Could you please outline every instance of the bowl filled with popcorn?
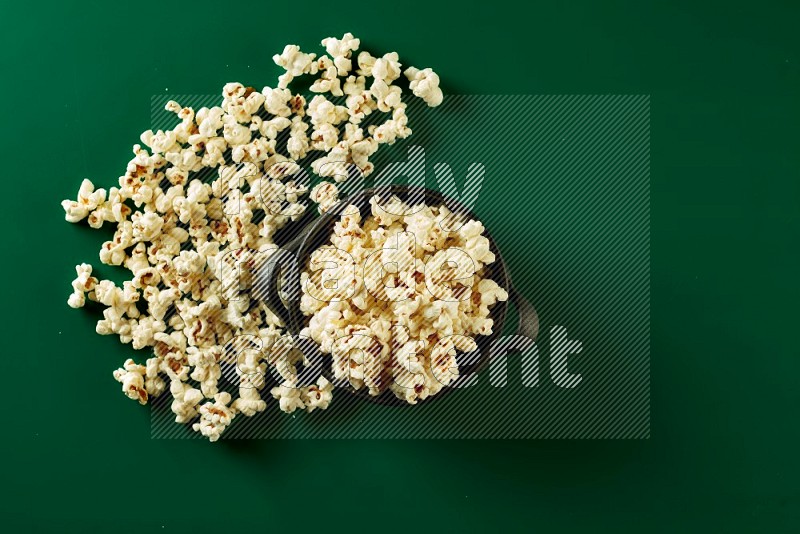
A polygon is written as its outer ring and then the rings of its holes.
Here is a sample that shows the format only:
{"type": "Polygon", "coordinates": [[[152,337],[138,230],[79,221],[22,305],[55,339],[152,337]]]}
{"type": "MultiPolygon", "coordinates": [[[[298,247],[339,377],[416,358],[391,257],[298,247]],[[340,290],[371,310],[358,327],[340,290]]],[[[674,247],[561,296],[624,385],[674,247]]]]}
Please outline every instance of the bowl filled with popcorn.
{"type": "Polygon", "coordinates": [[[489,362],[492,346],[503,330],[509,298],[514,301],[519,313],[518,333],[534,340],[538,332],[538,318],[532,305],[514,290],[503,259],[495,242],[475,215],[460,203],[428,188],[404,185],[392,185],[362,191],[328,208],[322,216],[308,224],[282,251],[290,253],[283,258],[300,267],[299,287],[287,288],[291,283],[279,275],[279,262],[270,261],[255,285],[257,298],[268,301],[271,309],[303,343],[307,356],[321,361],[327,380],[352,393],[382,404],[411,405],[463,386],[489,362]],[[277,287],[288,290],[281,296],[277,287]]]}

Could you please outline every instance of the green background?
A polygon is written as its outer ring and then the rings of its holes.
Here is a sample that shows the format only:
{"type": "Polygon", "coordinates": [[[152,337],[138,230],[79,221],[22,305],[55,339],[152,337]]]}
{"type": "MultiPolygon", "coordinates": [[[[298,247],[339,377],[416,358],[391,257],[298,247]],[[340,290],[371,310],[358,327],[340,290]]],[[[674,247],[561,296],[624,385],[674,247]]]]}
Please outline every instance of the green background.
{"type": "Polygon", "coordinates": [[[800,9],[788,3],[661,2],[644,6],[636,2],[513,4],[293,4],[194,2],[183,6],[164,1],[130,6],[66,2],[0,6],[5,115],[2,142],[7,193],[2,214],[7,246],[3,257],[5,361],[2,518],[10,531],[114,531],[258,529],[501,530],[797,530],[800,513],[796,379],[800,367],[795,339],[798,295],[798,148],[800,141],[800,58],[796,28],[800,9]],[[311,48],[321,37],[352,31],[373,50],[397,50],[412,63],[435,66],[448,92],[470,94],[651,94],[652,218],[651,439],[634,441],[247,441],[224,445],[184,440],[151,440],[149,412],[123,397],[109,374],[123,354],[117,341],[92,334],[94,317],[65,307],[72,265],[95,257],[98,235],[65,223],[57,202],[73,195],[82,176],[110,185],[121,173],[137,133],[149,127],[151,94],[212,94],[231,79],[262,86],[277,73],[270,56],[290,41],[311,48]]]}

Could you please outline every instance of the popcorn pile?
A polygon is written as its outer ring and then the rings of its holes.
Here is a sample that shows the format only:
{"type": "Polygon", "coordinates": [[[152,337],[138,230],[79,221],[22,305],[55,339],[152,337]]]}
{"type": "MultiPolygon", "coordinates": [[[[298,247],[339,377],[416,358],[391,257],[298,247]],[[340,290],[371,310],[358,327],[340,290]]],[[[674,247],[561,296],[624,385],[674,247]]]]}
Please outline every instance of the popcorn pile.
{"type": "Polygon", "coordinates": [[[395,195],[383,202],[376,196],[370,200],[372,214],[363,220],[356,205],[349,205],[335,224],[330,240],[332,246],[324,246],[313,252],[301,277],[301,312],[311,316],[309,324],[301,333],[318,343],[322,351],[332,355],[335,380],[347,381],[356,389],[366,388],[370,395],[379,395],[388,388],[399,398],[413,404],[437,393],[456,379],[459,372],[455,349],[468,352],[478,349],[473,335],[489,335],[494,324],[489,316],[492,305],[508,299],[508,293],[491,279],[486,278],[486,266],[496,261],[481,223],[451,212],[446,207],[408,206],[395,195]]]}
{"type": "MultiPolygon", "coordinates": [[[[92,276],[92,265],[79,264],[68,304],[74,308],[84,307],[87,298],[105,307],[95,330],[102,335],[114,334],[137,349],[152,348],[153,355],[142,365],[129,359],[113,373],[126,395],[142,404],[169,390],[176,423],[193,423],[192,428],[215,442],[237,415],[251,416],[267,409],[261,394],[268,369],[281,377],[281,384],[270,391],[282,411],[325,409],[331,402],[333,385],[322,376],[310,387],[297,387],[297,365],[305,362],[281,322],[266,306],[238,290],[243,281],[238,265],[252,265],[257,254],[261,259],[275,252],[274,232],[302,216],[308,205],[300,200],[310,190],[304,181],[288,179],[298,174],[300,160],[312,157],[311,167],[318,176],[341,182],[348,178],[347,166],[356,166],[365,177],[375,169],[369,159],[382,144],[390,144],[411,134],[401,87],[395,84],[402,72],[397,52],[375,57],[359,49],[360,41],[347,32],[341,39],[328,38],[321,41],[328,55],[305,54],[295,45],[288,45],[273,61],[285,70],[276,88],[265,87],[261,92],[236,82],[224,85],[221,106],[195,110],[171,101],[165,107],[180,121],[173,129],[143,132],[117,188],[97,189],[89,179],[82,182],[76,200],[63,200],[66,221],[75,223],[85,219],[93,229],[108,223],[117,227],[112,239],[102,244],[98,258],[104,264],[124,267],[131,275],[121,286],[92,276]],[[289,82],[300,76],[315,76],[310,91],[317,94],[309,101],[288,89],[289,82]],[[235,367],[239,394],[235,399],[218,385],[225,366],[235,367]],[[388,115],[384,122],[361,128],[364,119],[375,112],[388,115]],[[209,173],[214,178],[210,184],[201,178],[209,173]]],[[[429,69],[405,69],[412,93],[434,107],[443,101],[437,76],[429,69]]],[[[323,211],[339,201],[335,184],[325,180],[314,188],[310,197],[323,211]]]]}

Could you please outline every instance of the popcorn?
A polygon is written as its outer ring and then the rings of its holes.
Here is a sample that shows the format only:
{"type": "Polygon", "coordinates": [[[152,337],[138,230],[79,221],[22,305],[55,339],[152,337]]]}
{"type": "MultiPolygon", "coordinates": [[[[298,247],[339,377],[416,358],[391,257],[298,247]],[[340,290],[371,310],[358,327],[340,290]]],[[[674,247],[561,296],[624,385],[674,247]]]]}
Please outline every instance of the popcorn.
{"type": "Polygon", "coordinates": [[[293,78],[307,73],[312,74],[316,72],[313,61],[316,55],[303,53],[297,45],[286,45],[283,51],[280,55],[274,55],[273,60],[277,65],[283,67],[287,72],[279,78],[279,88],[286,88],[293,78]]]}
{"type": "Polygon", "coordinates": [[[391,111],[395,108],[401,107],[401,95],[402,91],[400,87],[391,85],[382,79],[376,78],[371,86],[370,91],[375,100],[377,107],[380,111],[387,112],[391,111]]]}
{"type": "MultiPolygon", "coordinates": [[[[379,395],[388,389],[401,399],[412,404],[436,394],[458,377],[458,364],[455,349],[469,352],[478,347],[471,336],[491,334],[493,323],[489,317],[492,305],[508,299],[508,294],[493,281],[485,277],[485,266],[495,261],[479,221],[465,221],[445,207],[409,206],[396,197],[385,199],[374,197],[370,201],[370,216],[363,220],[356,206],[348,207],[334,226],[329,245],[314,251],[301,277],[300,310],[311,319],[302,333],[319,344],[321,350],[333,356],[334,378],[348,381],[355,389],[365,388],[370,395],[379,395]],[[460,222],[459,231],[446,232],[441,228],[452,222],[460,222]]],[[[293,392],[280,389],[272,393],[290,408],[297,403],[293,392]]],[[[324,204],[327,186],[325,182],[312,189],[312,197],[324,204]]]]}
{"type": "Polygon", "coordinates": [[[217,441],[221,435],[234,418],[235,414],[234,410],[227,405],[231,402],[231,394],[224,392],[214,395],[214,403],[206,403],[201,406],[198,411],[201,417],[200,422],[192,425],[193,431],[198,431],[212,442],[217,441]]]}
{"type": "Polygon", "coordinates": [[[85,303],[85,297],[86,293],[93,291],[98,283],[98,279],[91,276],[92,272],[92,266],[88,264],[83,263],[75,267],[77,277],[72,283],[73,291],[68,300],[68,305],[73,308],[83,307],[85,303]]]}
{"type": "Polygon", "coordinates": [[[76,201],[67,200],[63,200],[61,204],[65,212],[65,218],[68,222],[75,223],[87,217],[89,213],[88,207],[76,201]]]}
{"type": "Polygon", "coordinates": [[[366,51],[363,51],[358,54],[357,61],[359,68],[356,74],[363,76],[373,76],[373,69],[377,58],[374,57],[366,51]]]}
{"type": "MultiPolygon", "coordinates": [[[[310,91],[320,93],[329,92],[334,96],[343,96],[343,92],[341,88],[341,81],[338,77],[338,71],[337,67],[327,56],[323,56],[317,61],[318,70],[322,73],[321,77],[310,86],[310,91]]],[[[342,58],[337,58],[345,62],[349,62],[349,60],[342,58]]],[[[342,63],[343,66],[349,63],[342,63]]],[[[346,67],[348,71],[350,67],[346,67]]]]}
{"type": "Polygon", "coordinates": [[[409,67],[404,73],[406,77],[410,82],[410,88],[415,96],[421,98],[431,107],[439,106],[443,99],[443,94],[439,86],[439,77],[429,67],[420,71],[413,67],[409,67]]]}
{"type": "Polygon", "coordinates": [[[352,68],[352,63],[350,60],[352,53],[358,49],[360,45],[360,40],[356,38],[350,33],[345,33],[341,40],[336,39],[332,37],[324,39],[320,42],[326,49],[327,53],[334,58],[334,63],[337,69],[337,76],[346,76],[352,68]]]}
{"type": "Polygon", "coordinates": [[[292,413],[297,409],[305,409],[305,404],[303,400],[303,392],[301,388],[294,387],[292,383],[288,381],[284,381],[280,386],[273,388],[270,392],[273,397],[279,401],[279,405],[281,410],[287,413],[292,413]]]}
{"type": "Polygon", "coordinates": [[[318,408],[325,410],[330,404],[332,397],[333,386],[325,377],[320,377],[316,384],[304,389],[302,393],[303,401],[309,413],[318,408]]]}
{"type": "Polygon", "coordinates": [[[143,405],[147,403],[148,395],[144,387],[144,377],[146,370],[145,366],[138,365],[131,359],[127,359],[122,368],[116,370],[113,374],[114,378],[122,384],[123,393],[130,398],[137,401],[143,405]]]}
{"type": "Polygon", "coordinates": [[[323,181],[318,184],[311,190],[310,199],[318,204],[318,209],[320,213],[323,213],[338,203],[338,197],[339,193],[337,188],[334,183],[323,181]]]}
{"type": "Polygon", "coordinates": [[[156,357],[146,360],[145,388],[150,398],[151,397],[158,397],[165,390],[166,386],[165,381],[159,376],[159,372],[161,360],[156,357]]]}
{"type": "Polygon", "coordinates": [[[156,212],[135,212],[132,218],[133,228],[133,236],[135,241],[153,241],[159,234],[165,221],[156,212]]]}
{"type": "Polygon", "coordinates": [[[249,417],[265,410],[267,406],[266,402],[262,400],[258,390],[252,385],[245,380],[240,387],[239,396],[233,403],[232,408],[243,415],[249,417]]]}
{"type": "Polygon", "coordinates": [[[102,189],[95,190],[94,184],[89,179],[84,179],[79,189],[76,201],[66,200],[62,201],[62,206],[65,211],[65,219],[69,222],[77,222],[85,218],[99,206],[105,202],[106,191],[102,189]]]}
{"type": "Polygon", "coordinates": [[[396,108],[393,113],[393,118],[378,126],[374,127],[371,133],[377,143],[393,144],[399,138],[404,138],[411,135],[411,131],[407,126],[408,121],[404,108],[396,108]]]}
{"type": "Polygon", "coordinates": [[[171,409],[176,416],[175,423],[185,423],[193,420],[198,413],[197,406],[203,399],[203,394],[186,383],[176,379],[171,381],[170,386],[170,391],[173,397],[173,401],[171,405],[171,409]]]}
{"type": "MultiPolygon", "coordinates": [[[[201,108],[196,115],[196,119],[198,128],[198,132],[201,137],[206,140],[206,149],[208,149],[208,141],[212,138],[217,138],[217,133],[224,123],[223,119],[224,115],[224,110],[220,107],[214,107],[212,108],[201,108]]],[[[192,143],[192,136],[188,140],[192,143]]]]}
{"type": "Polygon", "coordinates": [[[387,83],[387,84],[399,78],[401,74],[401,65],[398,54],[395,51],[384,55],[383,57],[375,59],[371,71],[372,76],[377,80],[381,80],[387,83]]]}
{"type": "Polygon", "coordinates": [[[317,95],[310,102],[306,111],[313,125],[330,124],[339,124],[347,119],[347,111],[345,107],[335,105],[331,102],[321,95],[317,95]]]}
{"type": "Polygon", "coordinates": [[[259,130],[262,135],[270,139],[276,139],[279,133],[292,125],[293,121],[285,117],[278,116],[270,120],[262,121],[259,127],[259,130]]]}
{"type": "Polygon", "coordinates": [[[331,124],[327,123],[324,123],[317,126],[312,133],[311,137],[312,143],[311,147],[315,150],[332,150],[338,143],[339,130],[331,124]]]}
{"type": "Polygon", "coordinates": [[[285,88],[279,88],[273,89],[266,86],[261,93],[265,96],[264,109],[271,114],[280,117],[288,117],[293,113],[289,103],[293,97],[292,92],[285,88]]]}
{"type": "MultiPolygon", "coordinates": [[[[252,283],[251,268],[277,250],[273,235],[305,214],[307,193],[321,214],[339,202],[339,186],[358,169],[365,177],[375,170],[370,159],[380,147],[411,135],[402,89],[393,83],[402,75],[400,57],[394,52],[377,57],[359,49],[360,40],[347,33],[321,40],[327,54],[304,53],[297,45],[288,45],[272,59],[284,70],[275,88],[266,86],[260,91],[237,82],[225,83],[219,105],[194,109],[169,100],[163,108],[179,121],[173,128],[143,131],[122,176],[106,191],[83,179],[75,199],[61,202],[67,222],[86,221],[91,228],[113,225],[113,236],[99,247],[100,262],[125,268],[130,275],[120,285],[93,277],[91,264],[78,264],[67,304],[75,308],[85,306],[87,296],[104,308],[94,330],[101,335],[114,334],[137,350],[152,351],[144,366],[129,360],[113,373],[125,395],[142,404],[168,390],[175,419],[215,442],[237,415],[252,417],[268,408],[262,396],[269,370],[278,372],[280,386],[268,389],[282,411],[327,409],[334,385],[322,377],[309,387],[296,387],[303,356],[285,332],[283,323],[265,306],[240,291],[252,283]],[[334,181],[323,181],[310,190],[296,161],[311,156],[312,172],[334,181]],[[298,76],[311,76],[310,101],[287,87],[298,76]],[[243,338],[261,339],[265,350],[235,353],[243,338]],[[223,369],[235,367],[231,392],[223,391],[223,369]],[[392,113],[387,117],[371,117],[369,128],[360,126],[375,110],[392,113]]],[[[354,373],[340,358],[335,373],[376,394],[389,386],[391,325],[364,291],[364,280],[356,276],[352,261],[388,240],[402,224],[420,233],[425,254],[449,238],[422,218],[404,220],[383,213],[360,225],[361,218],[351,211],[335,235],[341,253],[319,252],[315,259],[335,258],[345,263],[335,274],[344,281],[337,302],[325,307],[306,294],[301,297],[313,314],[307,328],[330,347],[341,331],[363,336],[344,345],[354,373]]],[[[425,320],[399,333],[409,345],[436,325],[448,331],[490,331],[489,308],[505,296],[500,287],[485,283],[475,306],[454,311],[422,299],[395,303],[405,321],[425,320]]],[[[481,235],[483,227],[465,226],[457,240],[472,247],[483,263],[493,259],[481,235]]],[[[414,95],[434,100],[439,80],[428,68],[412,80],[414,95]]],[[[304,274],[312,291],[329,292],[320,276],[304,274]]],[[[452,282],[442,280],[444,295],[453,293],[452,282]]],[[[377,285],[380,276],[372,272],[368,283],[377,285]]],[[[389,288],[384,293],[395,295],[404,290],[389,288]]]]}
{"type": "Polygon", "coordinates": [[[134,349],[138,350],[147,346],[151,346],[155,344],[155,339],[154,337],[156,333],[163,333],[166,329],[166,325],[162,320],[156,319],[150,316],[144,316],[141,320],[133,322],[131,329],[132,345],[134,349]]]}
{"type": "Polygon", "coordinates": [[[230,121],[223,125],[223,137],[229,146],[243,145],[249,142],[251,138],[251,132],[249,128],[237,122],[230,121]]]}
{"type": "Polygon", "coordinates": [[[67,301],[68,305],[73,308],[79,308],[85,306],[85,294],[81,292],[73,292],[69,297],[67,301]]]}

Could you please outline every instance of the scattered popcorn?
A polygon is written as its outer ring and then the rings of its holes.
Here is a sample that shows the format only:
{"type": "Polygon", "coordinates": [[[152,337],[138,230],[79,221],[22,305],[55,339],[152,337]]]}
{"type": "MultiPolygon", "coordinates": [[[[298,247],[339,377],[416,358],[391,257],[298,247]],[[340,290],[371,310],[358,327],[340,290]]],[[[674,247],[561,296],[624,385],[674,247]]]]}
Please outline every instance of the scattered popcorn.
{"type": "MultiPolygon", "coordinates": [[[[165,107],[179,122],[172,128],[143,131],[116,186],[100,190],[88,179],[81,182],[76,199],[61,202],[67,222],[85,221],[91,229],[111,225],[114,235],[99,248],[100,263],[125,268],[131,276],[120,285],[96,277],[90,264],[79,264],[67,304],[74,308],[84,307],[87,297],[104,308],[94,330],[100,335],[116,335],[135,349],[152,351],[144,366],[129,359],[113,373],[125,395],[143,404],[168,392],[175,419],[215,442],[237,415],[249,417],[268,409],[262,393],[270,367],[282,378],[280,386],[268,390],[282,411],[326,409],[331,403],[333,384],[321,376],[312,386],[297,387],[297,368],[304,361],[278,317],[240,289],[249,283],[249,267],[277,250],[274,234],[306,213],[309,188],[301,178],[299,160],[309,157],[312,171],[340,183],[352,176],[347,167],[354,164],[365,177],[375,169],[370,159],[380,147],[411,135],[402,89],[393,83],[402,75],[400,59],[395,51],[376,58],[359,48],[360,40],[348,33],[321,40],[327,54],[319,56],[289,44],[272,60],[284,70],[276,86],[258,90],[233,81],[223,86],[220,105],[195,109],[170,100],[165,107]],[[288,88],[295,77],[312,76],[310,101],[288,88]],[[368,128],[359,126],[369,114],[388,113],[368,128]],[[236,398],[223,389],[223,376],[230,379],[236,398]],[[242,339],[259,339],[262,347],[257,351],[242,339]]],[[[412,92],[429,103],[441,100],[437,76],[427,69],[412,79],[412,92]]],[[[339,201],[337,184],[324,180],[310,191],[310,198],[323,213],[339,201]]],[[[321,317],[352,321],[352,311],[343,311],[317,309],[310,323],[319,331],[321,317]]],[[[369,362],[363,365],[360,380],[376,392],[386,387],[369,362]]],[[[360,231],[361,240],[342,236],[356,255],[382,240],[360,231]]],[[[488,285],[479,310],[486,310],[504,295],[488,285]]],[[[473,248],[487,258],[478,234],[470,236],[473,248]]],[[[491,322],[481,323],[484,332],[491,328],[491,322]]]]}
{"type": "MultiPolygon", "coordinates": [[[[301,311],[311,319],[302,333],[319,344],[322,351],[333,356],[334,378],[348,382],[356,389],[366,388],[370,395],[378,395],[389,389],[399,398],[413,404],[435,394],[458,377],[456,350],[468,352],[478,348],[472,336],[492,334],[490,307],[509,298],[507,292],[485,276],[485,267],[495,261],[481,222],[465,220],[444,207],[408,206],[395,196],[383,201],[378,197],[372,197],[370,216],[363,220],[356,206],[350,205],[334,226],[329,245],[313,252],[301,277],[301,311]],[[442,228],[460,227],[449,233],[442,228]]],[[[296,393],[283,387],[272,392],[290,407],[299,406],[296,393]]],[[[325,185],[321,183],[312,195],[324,198],[325,185]]]]}

